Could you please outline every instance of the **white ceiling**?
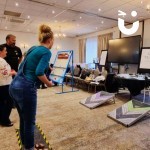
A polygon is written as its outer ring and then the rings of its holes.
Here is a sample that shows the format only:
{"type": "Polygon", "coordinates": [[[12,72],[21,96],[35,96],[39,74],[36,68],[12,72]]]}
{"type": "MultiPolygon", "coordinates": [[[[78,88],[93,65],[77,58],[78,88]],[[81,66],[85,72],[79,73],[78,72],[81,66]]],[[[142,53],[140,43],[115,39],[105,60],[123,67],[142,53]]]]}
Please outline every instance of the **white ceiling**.
{"type": "Polygon", "coordinates": [[[150,0],[135,0],[70,0],[70,3],[66,2],[69,0],[0,0],[0,29],[5,30],[25,32],[29,32],[36,33],[40,24],[44,23],[49,24],[54,32],[55,33],[59,31],[61,25],[61,31],[68,36],[72,37],[102,30],[117,26],[118,10],[122,10],[128,14],[124,18],[126,22],[134,22],[135,20],[144,19],[150,18],[150,13],[146,9],[148,4],[150,8],[150,0]],[[21,17],[15,17],[7,15],[3,15],[5,10],[15,12],[21,13],[21,17]],[[131,10],[136,10],[138,14],[134,19],[131,15],[131,10]],[[9,20],[14,19],[25,21],[24,23],[16,23],[9,20]],[[16,6],[16,1],[20,5],[16,6]],[[97,11],[100,7],[101,11],[97,11]],[[52,13],[53,10],[56,13],[52,13]],[[30,16],[30,18],[27,17],[30,16]]]}

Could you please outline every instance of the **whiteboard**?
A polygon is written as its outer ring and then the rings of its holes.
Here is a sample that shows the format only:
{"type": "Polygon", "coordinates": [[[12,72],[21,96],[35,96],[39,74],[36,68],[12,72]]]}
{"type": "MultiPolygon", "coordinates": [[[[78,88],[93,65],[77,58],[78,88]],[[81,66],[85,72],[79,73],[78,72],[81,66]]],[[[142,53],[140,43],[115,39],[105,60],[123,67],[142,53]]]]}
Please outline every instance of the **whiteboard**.
{"type": "Polygon", "coordinates": [[[100,60],[100,64],[101,66],[105,66],[107,57],[107,52],[109,51],[105,50],[102,50],[101,53],[100,60]]]}
{"type": "Polygon", "coordinates": [[[150,48],[145,48],[147,49],[142,49],[141,58],[139,68],[142,69],[150,69],[150,48]]]}

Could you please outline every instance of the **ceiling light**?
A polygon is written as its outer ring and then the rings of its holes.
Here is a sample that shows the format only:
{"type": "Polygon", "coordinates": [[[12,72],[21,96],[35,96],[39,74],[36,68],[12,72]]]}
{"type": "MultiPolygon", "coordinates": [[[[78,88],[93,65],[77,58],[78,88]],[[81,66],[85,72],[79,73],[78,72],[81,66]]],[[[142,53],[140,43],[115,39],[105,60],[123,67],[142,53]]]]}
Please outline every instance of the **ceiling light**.
{"type": "Polygon", "coordinates": [[[5,26],[6,31],[7,30],[7,26],[5,26]]]}
{"type": "Polygon", "coordinates": [[[81,15],[80,18],[81,19],[82,19],[81,15]]]}
{"type": "Polygon", "coordinates": [[[96,30],[99,28],[95,27],[96,30]]]}
{"type": "Polygon", "coordinates": [[[79,27],[79,24],[76,25],[79,27]]]}
{"type": "Polygon", "coordinates": [[[137,16],[137,12],[136,11],[132,11],[131,13],[132,17],[136,17],[137,16]]]}
{"type": "Polygon", "coordinates": [[[99,7],[98,11],[100,12],[101,10],[99,7]]]}
{"type": "Polygon", "coordinates": [[[59,21],[56,20],[53,22],[57,23],[59,21]]]}
{"type": "Polygon", "coordinates": [[[67,0],[68,5],[70,3],[72,2],[69,0],[67,0]]]}
{"type": "Polygon", "coordinates": [[[61,28],[61,26],[59,26],[59,32],[53,35],[57,38],[61,38],[59,39],[66,37],[66,34],[62,33],[61,28]]]}
{"type": "Polygon", "coordinates": [[[101,21],[102,25],[104,22],[105,21],[101,21]]]}
{"type": "Polygon", "coordinates": [[[19,5],[17,1],[15,4],[15,6],[17,6],[18,8],[19,5]]]}
{"type": "Polygon", "coordinates": [[[146,9],[149,14],[150,12],[150,4],[149,6],[148,4],[146,9]]]}
{"type": "Polygon", "coordinates": [[[143,1],[141,1],[141,4],[143,4],[143,1]]]}
{"type": "Polygon", "coordinates": [[[55,11],[53,9],[52,14],[55,14],[55,11]]]}
{"type": "Polygon", "coordinates": [[[147,9],[150,9],[150,5],[147,5],[147,9]]]}
{"type": "Polygon", "coordinates": [[[30,19],[30,16],[27,16],[28,19],[30,19]]]}
{"type": "Polygon", "coordinates": [[[30,30],[31,29],[27,29],[28,33],[30,30]]]}

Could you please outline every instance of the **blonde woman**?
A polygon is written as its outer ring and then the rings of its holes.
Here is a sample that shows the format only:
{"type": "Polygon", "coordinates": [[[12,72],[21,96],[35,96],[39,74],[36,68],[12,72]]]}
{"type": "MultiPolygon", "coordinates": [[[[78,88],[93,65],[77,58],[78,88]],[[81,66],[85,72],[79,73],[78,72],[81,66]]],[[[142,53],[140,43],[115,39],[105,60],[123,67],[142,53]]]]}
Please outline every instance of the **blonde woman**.
{"type": "MultiPolygon", "coordinates": [[[[52,87],[52,82],[48,80],[44,73],[45,69],[49,67],[49,62],[51,57],[51,53],[50,50],[53,44],[54,39],[53,32],[52,32],[50,27],[46,25],[41,25],[39,29],[39,39],[40,45],[38,46],[31,47],[28,51],[26,55],[26,56],[21,64],[17,75],[14,79],[10,86],[10,93],[14,100],[19,114],[20,120],[20,134],[22,143],[24,146],[24,150],[34,150],[34,131],[36,115],[37,99],[37,89],[36,85],[38,81],[39,80],[46,84],[48,87],[52,87]]],[[[36,148],[43,148],[41,144],[37,145],[36,143],[36,148]]]]}
{"type": "Polygon", "coordinates": [[[10,65],[6,62],[4,58],[6,57],[7,53],[7,51],[5,45],[0,45],[0,124],[3,126],[9,127],[13,125],[14,124],[10,121],[9,117],[12,109],[12,103],[13,105],[11,98],[9,94],[9,86],[12,80],[12,75],[15,75],[16,73],[15,71],[11,71],[11,69],[10,65]]]}

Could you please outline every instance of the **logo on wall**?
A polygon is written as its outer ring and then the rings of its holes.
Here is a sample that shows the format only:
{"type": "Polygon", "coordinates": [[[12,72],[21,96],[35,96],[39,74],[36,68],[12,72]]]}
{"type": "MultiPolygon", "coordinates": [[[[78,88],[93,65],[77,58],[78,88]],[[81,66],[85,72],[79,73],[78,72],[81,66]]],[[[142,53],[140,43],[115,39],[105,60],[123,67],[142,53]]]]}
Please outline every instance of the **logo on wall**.
{"type": "MultiPolygon", "coordinates": [[[[129,29],[125,27],[125,23],[124,19],[118,18],[118,25],[119,29],[123,34],[130,35],[134,34],[138,29],[139,27],[139,21],[134,22],[131,28],[129,28],[129,29]]],[[[118,12],[118,16],[124,16],[122,17],[126,16],[126,13],[122,11],[119,10],[118,12]]],[[[131,14],[132,17],[136,17],[137,16],[137,12],[136,11],[132,11],[131,14]]]]}

